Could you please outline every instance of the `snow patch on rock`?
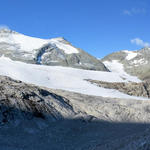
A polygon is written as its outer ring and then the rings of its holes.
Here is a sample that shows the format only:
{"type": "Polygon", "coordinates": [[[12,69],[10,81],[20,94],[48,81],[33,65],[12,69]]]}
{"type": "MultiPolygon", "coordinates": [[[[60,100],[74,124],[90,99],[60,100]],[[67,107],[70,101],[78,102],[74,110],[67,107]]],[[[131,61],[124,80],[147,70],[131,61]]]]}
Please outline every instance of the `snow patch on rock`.
{"type": "Polygon", "coordinates": [[[56,47],[57,47],[65,52],[66,54],[79,53],[79,51],[75,48],[72,46],[68,44],[63,43],[61,38],[54,38],[56,39],[52,39],[51,38],[50,43],[56,45],[56,47]]]}
{"type": "Polygon", "coordinates": [[[137,66],[142,65],[148,64],[148,61],[142,58],[142,59],[132,61],[130,64],[137,66]]]}
{"type": "Polygon", "coordinates": [[[137,52],[125,50],[123,52],[127,53],[128,55],[126,57],[127,60],[130,60],[136,57],[137,56],[137,52]]]}

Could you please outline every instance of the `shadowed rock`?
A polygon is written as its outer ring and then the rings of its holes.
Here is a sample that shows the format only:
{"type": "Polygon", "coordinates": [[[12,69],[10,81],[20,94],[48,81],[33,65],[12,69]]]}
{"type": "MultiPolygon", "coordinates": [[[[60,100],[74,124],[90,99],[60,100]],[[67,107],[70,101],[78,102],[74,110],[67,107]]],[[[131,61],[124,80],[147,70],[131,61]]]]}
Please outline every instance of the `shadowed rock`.
{"type": "Polygon", "coordinates": [[[54,90],[23,83],[23,82],[14,80],[7,77],[0,76],[0,149],[3,150],[31,150],[35,149],[42,150],[92,150],[111,150],[122,149],[147,150],[150,143],[149,129],[150,117],[150,110],[149,101],[115,99],[91,96],[60,90],[54,90]]]}

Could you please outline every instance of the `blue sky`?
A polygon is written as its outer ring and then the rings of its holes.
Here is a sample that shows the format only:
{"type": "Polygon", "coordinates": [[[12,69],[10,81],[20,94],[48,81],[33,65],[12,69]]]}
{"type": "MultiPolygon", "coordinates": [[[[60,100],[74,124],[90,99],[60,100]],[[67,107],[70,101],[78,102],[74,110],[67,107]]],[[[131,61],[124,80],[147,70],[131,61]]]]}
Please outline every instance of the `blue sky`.
{"type": "Polygon", "coordinates": [[[24,34],[31,36],[42,38],[49,38],[58,37],[62,36],[73,44],[77,47],[81,48],[91,54],[97,57],[102,57],[112,52],[117,51],[122,49],[126,49],[133,50],[142,48],[144,46],[149,46],[150,40],[150,0],[0,0],[0,26],[7,26],[11,29],[24,34]]]}

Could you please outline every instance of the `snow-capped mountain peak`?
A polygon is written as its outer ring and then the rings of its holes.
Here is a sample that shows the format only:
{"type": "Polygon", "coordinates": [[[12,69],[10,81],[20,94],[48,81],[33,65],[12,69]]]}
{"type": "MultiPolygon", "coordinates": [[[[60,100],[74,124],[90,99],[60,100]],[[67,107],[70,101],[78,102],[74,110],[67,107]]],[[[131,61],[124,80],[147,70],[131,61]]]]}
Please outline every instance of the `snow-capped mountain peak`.
{"type": "Polygon", "coordinates": [[[0,30],[0,56],[4,55],[5,56],[10,58],[14,60],[17,60],[29,63],[40,64],[55,66],[66,66],[85,69],[96,70],[108,71],[104,65],[98,60],[92,56],[81,50],[75,47],[70,43],[63,38],[61,37],[49,39],[43,39],[27,36],[23,34],[21,34],[6,28],[0,30]]]}
{"type": "Polygon", "coordinates": [[[78,53],[78,50],[69,44],[70,43],[65,42],[64,38],[58,37],[60,38],[48,39],[43,39],[27,36],[16,32],[6,28],[2,28],[4,29],[0,29],[0,44],[4,43],[7,44],[11,45],[11,47],[7,47],[7,49],[12,50],[16,50],[25,51],[29,52],[34,50],[37,49],[38,49],[46,44],[51,44],[55,45],[62,50],[67,54],[78,53]],[[13,45],[13,49],[12,47],[13,45]]]}
{"type": "Polygon", "coordinates": [[[11,30],[6,28],[0,30],[0,46],[4,47],[3,48],[3,49],[12,50],[27,51],[27,52],[31,51],[40,47],[48,42],[48,40],[38,39],[40,38],[35,38],[27,36],[24,35],[11,30]]]}

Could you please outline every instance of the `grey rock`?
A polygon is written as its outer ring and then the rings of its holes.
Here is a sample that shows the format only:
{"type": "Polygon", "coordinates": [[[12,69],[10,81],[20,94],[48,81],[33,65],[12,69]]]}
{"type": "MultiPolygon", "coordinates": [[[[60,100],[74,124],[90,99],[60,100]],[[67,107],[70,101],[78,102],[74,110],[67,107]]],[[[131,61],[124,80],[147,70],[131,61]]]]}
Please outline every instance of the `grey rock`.
{"type": "Polygon", "coordinates": [[[9,149],[17,150],[21,149],[26,150],[31,150],[35,149],[42,150],[60,150],[58,149],[67,150],[89,150],[93,149],[97,150],[101,149],[106,150],[126,149],[135,146],[143,148],[149,146],[149,130],[146,129],[150,127],[150,110],[149,101],[145,101],[121,99],[116,99],[99,97],[80,94],[61,90],[48,89],[46,88],[28,84],[6,77],[0,76],[0,146],[2,150],[9,149]],[[147,138],[147,143],[141,144],[143,137],[147,138]]]}
{"type": "Polygon", "coordinates": [[[21,119],[35,118],[46,119],[51,121],[56,120],[62,119],[71,116],[76,114],[73,110],[72,106],[70,105],[68,100],[56,94],[41,88],[35,87],[37,86],[28,85],[20,81],[17,81],[12,79],[8,77],[4,77],[0,76],[0,111],[1,117],[0,124],[6,123],[10,121],[14,121],[18,119],[23,120],[21,119]]]}
{"type": "Polygon", "coordinates": [[[139,82],[141,83],[129,82],[130,83],[126,82],[109,82],[99,81],[87,79],[87,81],[88,81],[93,84],[96,84],[97,86],[106,88],[111,89],[115,89],[119,91],[127,94],[133,96],[138,96],[143,97],[150,98],[150,82],[139,82]]]}
{"type": "MultiPolygon", "coordinates": [[[[79,53],[67,54],[65,53],[60,49],[53,45],[49,44],[37,50],[35,62],[36,63],[47,65],[58,66],[65,66],[77,68],[90,70],[94,70],[109,71],[104,65],[103,63],[102,63],[94,57],[92,56],[80,49],[78,49],[79,53]]],[[[62,42],[66,42],[71,45],[71,44],[62,38],[62,42]]]]}

